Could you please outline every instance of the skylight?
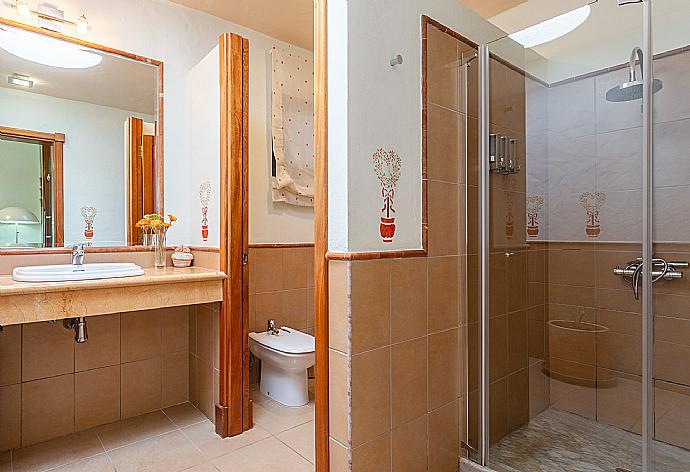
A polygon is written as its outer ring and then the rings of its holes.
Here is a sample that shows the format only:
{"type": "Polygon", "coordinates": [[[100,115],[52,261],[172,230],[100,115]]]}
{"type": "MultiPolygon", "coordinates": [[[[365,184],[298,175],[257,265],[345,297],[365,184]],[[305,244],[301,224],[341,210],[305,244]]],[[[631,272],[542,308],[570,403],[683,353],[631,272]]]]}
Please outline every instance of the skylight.
{"type": "Polygon", "coordinates": [[[512,34],[508,36],[528,49],[529,48],[543,44],[563,36],[571,32],[584,23],[589,16],[591,10],[589,4],[582,7],[534,25],[512,34]]]}
{"type": "Polygon", "coordinates": [[[0,30],[0,48],[16,56],[29,61],[53,67],[72,69],[91,68],[101,63],[102,59],[100,55],[83,50],[75,44],[37,34],[15,30],[0,30]]]}

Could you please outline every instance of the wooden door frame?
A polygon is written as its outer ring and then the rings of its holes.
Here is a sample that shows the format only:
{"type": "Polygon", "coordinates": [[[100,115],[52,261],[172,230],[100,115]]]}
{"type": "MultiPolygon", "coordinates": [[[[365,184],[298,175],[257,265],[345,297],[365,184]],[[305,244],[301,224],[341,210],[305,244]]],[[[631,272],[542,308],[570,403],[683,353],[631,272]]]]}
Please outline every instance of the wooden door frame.
{"type": "Polygon", "coordinates": [[[328,55],[327,32],[327,0],[314,0],[314,9],[315,99],[315,179],[314,236],[315,244],[314,267],[315,341],[316,380],[315,385],[315,426],[316,472],[329,472],[330,466],[329,435],[329,290],[328,262],[326,257],[328,249],[328,76],[327,63],[328,55]]]}
{"type": "MultiPolygon", "coordinates": [[[[247,40],[236,34],[225,34],[220,36],[221,134],[220,157],[221,187],[221,236],[220,240],[221,268],[228,276],[224,283],[220,315],[220,399],[215,411],[216,433],[223,437],[238,435],[252,427],[252,404],[249,398],[248,297],[248,266],[244,263],[248,250],[248,118],[249,108],[248,59],[249,45],[247,40]]],[[[315,242],[314,273],[316,391],[315,422],[316,472],[330,472],[329,435],[328,266],[326,257],[328,246],[328,233],[327,98],[327,0],[314,0],[315,48],[315,199],[314,218],[315,242]]]]}
{"type": "Polygon", "coordinates": [[[240,35],[226,33],[219,37],[220,67],[220,163],[221,207],[220,268],[228,276],[223,283],[223,300],[220,307],[220,383],[219,402],[215,407],[215,424],[217,434],[223,437],[238,435],[252,428],[252,406],[249,396],[249,349],[248,345],[249,313],[249,268],[247,263],[248,245],[248,211],[249,55],[249,41],[240,35]]]}
{"type": "MultiPolygon", "coordinates": [[[[51,175],[52,179],[52,212],[53,230],[52,234],[53,240],[53,247],[62,247],[64,244],[64,192],[63,165],[65,133],[49,133],[5,127],[0,127],[0,136],[44,145],[48,145],[52,147],[52,163],[53,167],[51,175]]],[[[41,224],[45,224],[44,220],[41,224]]]]}

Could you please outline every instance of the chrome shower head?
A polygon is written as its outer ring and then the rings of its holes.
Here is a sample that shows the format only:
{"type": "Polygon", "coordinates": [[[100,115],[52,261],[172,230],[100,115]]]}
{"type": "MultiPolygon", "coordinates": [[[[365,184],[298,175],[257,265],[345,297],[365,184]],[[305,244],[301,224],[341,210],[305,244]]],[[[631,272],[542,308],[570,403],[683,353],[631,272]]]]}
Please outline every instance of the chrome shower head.
{"type": "MultiPolygon", "coordinates": [[[[644,83],[643,78],[644,60],[642,48],[634,47],[631,53],[629,64],[629,81],[614,87],[607,91],[606,96],[606,100],[610,102],[624,102],[637,100],[643,98],[643,93],[644,83]],[[641,80],[636,79],[636,63],[639,59],[641,80]]],[[[652,91],[653,95],[662,89],[664,83],[659,79],[653,79],[652,91]]]]}

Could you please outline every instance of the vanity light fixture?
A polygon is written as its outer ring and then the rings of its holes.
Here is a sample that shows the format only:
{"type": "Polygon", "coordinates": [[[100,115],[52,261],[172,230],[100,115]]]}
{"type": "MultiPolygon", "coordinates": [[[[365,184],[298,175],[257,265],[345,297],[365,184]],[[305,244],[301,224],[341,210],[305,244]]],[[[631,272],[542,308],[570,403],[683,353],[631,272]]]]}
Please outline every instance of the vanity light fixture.
{"type": "Polygon", "coordinates": [[[590,4],[584,6],[547,20],[509,35],[510,38],[519,43],[526,48],[534,47],[551,41],[561,37],[573,31],[585,22],[589,16],[591,11],[590,4]]]}
{"type": "Polygon", "coordinates": [[[49,66],[70,69],[80,69],[93,67],[101,63],[102,59],[101,55],[83,49],[78,45],[30,32],[12,29],[0,30],[0,48],[16,56],[29,61],[49,66]]]}
{"type": "Polygon", "coordinates": [[[28,0],[14,0],[13,5],[16,9],[19,16],[26,21],[36,17],[39,27],[53,31],[61,32],[64,25],[74,27],[81,36],[88,34],[89,25],[86,16],[83,15],[73,22],[64,18],[64,12],[50,4],[43,3],[39,3],[37,9],[33,10],[29,5],[28,0]]]}
{"type": "Polygon", "coordinates": [[[15,5],[16,8],[20,17],[24,19],[28,19],[31,18],[31,10],[26,0],[16,0],[15,5]]]}
{"type": "Polygon", "coordinates": [[[76,21],[77,31],[82,35],[86,35],[88,32],[88,27],[89,27],[87,19],[85,15],[83,15],[76,21]]]}
{"type": "Polygon", "coordinates": [[[33,87],[34,82],[30,78],[29,76],[14,73],[8,77],[8,83],[13,85],[25,87],[29,88],[33,87]]]}

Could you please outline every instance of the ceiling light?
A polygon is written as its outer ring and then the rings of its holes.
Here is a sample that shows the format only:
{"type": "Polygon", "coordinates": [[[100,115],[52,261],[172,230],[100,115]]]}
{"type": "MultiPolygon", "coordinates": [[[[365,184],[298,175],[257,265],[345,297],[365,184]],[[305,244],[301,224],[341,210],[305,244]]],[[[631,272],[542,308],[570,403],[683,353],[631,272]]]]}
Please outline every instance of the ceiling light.
{"type": "Polygon", "coordinates": [[[8,83],[19,86],[31,88],[34,83],[29,76],[17,74],[16,73],[8,77],[8,83]]]}
{"type": "Polygon", "coordinates": [[[589,4],[582,7],[534,25],[512,34],[508,36],[528,49],[529,48],[554,40],[571,32],[584,23],[589,16],[591,10],[589,4]]]}
{"type": "Polygon", "coordinates": [[[31,11],[27,1],[25,0],[16,0],[15,6],[16,6],[19,16],[24,19],[29,19],[31,16],[31,11]]]}
{"type": "Polygon", "coordinates": [[[0,31],[0,48],[16,56],[32,62],[54,67],[73,69],[94,67],[102,62],[102,57],[97,54],[80,49],[77,45],[53,38],[19,30],[0,31]]]}
{"type": "Polygon", "coordinates": [[[76,23],[78,32],[82,35],[86,35],[88,32],[88,23],[87,18],[83,14],[77,21],[76,23]]]}

